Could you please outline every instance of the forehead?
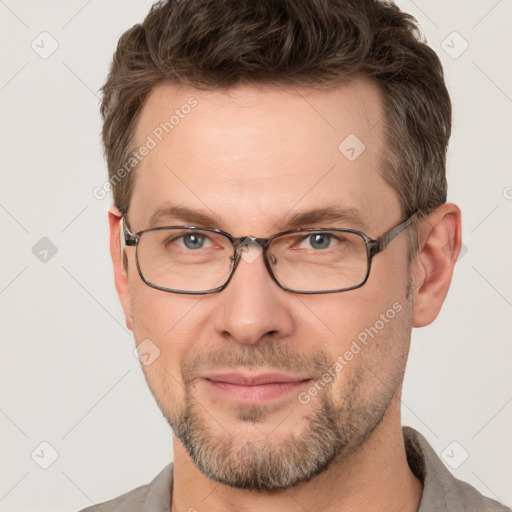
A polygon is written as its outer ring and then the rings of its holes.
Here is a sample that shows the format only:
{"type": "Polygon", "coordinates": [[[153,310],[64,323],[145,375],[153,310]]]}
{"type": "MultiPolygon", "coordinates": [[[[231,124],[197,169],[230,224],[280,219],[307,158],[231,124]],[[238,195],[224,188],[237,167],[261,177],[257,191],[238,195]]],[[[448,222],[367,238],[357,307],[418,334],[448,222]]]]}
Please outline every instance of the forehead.
{"type": "Polygon", "coordinates": [[[218,218],[219,227],[245,230],[272,224],[292,212],[301,212],[320,207],[333,206],[360,211],[369,225],[390,208],[399,210],[396,194],[381,178],[381,160],[384,149],[383,110],[378,90],[370,82],[360,81],[327,90],[246,86],[226,90],[200,91],[189,87],[165,84],[155,87],[147,98],[135,131],[133,148],[139,150],[146,145],[149,149],[136,168],[130,215],[136,217],[143,228],[155,211],[163,206],[184,206],[212,214],[218,218]]]}

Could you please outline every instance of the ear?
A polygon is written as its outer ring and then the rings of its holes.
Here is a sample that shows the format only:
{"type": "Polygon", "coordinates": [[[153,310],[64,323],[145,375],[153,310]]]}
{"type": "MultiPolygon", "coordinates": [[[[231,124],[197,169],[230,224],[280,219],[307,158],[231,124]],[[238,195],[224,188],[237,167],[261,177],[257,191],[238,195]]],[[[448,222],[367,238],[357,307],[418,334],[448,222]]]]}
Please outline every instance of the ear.
{"type": "Polygon", "coordinates": [[[414,289],[413,327],[419,327],[426,326],[433,322],[438,315],[448,292],[454,269],[461,247],[461,211],[455,204],[447,203],[438,208],[420,223],[418,237],[418,254],[412,264],[414,289]]]}
{"type": "Polygon", "coordinates": [[[127,261],[125,256],[125,252],[121,247],[120,237],[121,235],[121,220],[123,215],[114,205],[109,209],[108,216],[110,231],[110,252],[113,265],[115,285],[120,302],[123,309],[127,328],[131,331],[133,326],[131,311],[131,304],[129,294],[127,270],[127,261]]]}

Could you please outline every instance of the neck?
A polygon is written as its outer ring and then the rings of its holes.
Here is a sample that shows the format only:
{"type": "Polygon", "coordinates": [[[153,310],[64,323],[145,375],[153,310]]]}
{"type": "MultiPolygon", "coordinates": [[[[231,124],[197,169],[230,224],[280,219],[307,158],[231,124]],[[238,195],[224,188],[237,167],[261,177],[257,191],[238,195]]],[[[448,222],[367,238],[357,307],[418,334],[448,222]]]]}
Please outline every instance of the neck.
{"type": "Polygon", "coordinates": [[[349,455],[342,454],[324,471],[310,480],[292,488],[269,493],[258,493],[229,487],[210,480],[199,471],[179,440],[174,437],[174,478],[171,512],[208,510],[209,512],[240,511],[279,510],[285,512],[298,509],[309,510],[321,510],[325,512],[365,510],[396,510],[402,512],[417,512],[421,498],[422,485],[408,467],[400,420],[400,401],[396,396],[381,422],[366,441],[349,455]]]}

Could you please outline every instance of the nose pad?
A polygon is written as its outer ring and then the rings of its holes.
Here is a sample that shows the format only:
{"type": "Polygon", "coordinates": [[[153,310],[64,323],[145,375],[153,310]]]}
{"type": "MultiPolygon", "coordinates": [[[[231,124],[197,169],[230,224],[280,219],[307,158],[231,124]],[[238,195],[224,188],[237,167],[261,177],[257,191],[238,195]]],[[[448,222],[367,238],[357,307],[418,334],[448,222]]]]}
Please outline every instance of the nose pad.
{"type": "Polygon", "coordinates": [[[237,252],[243,260],[247,263],[253,263],[263,252],[262,246],[258,243],[254,237],[248,236],[240,243],[237,249],[237,252]]]}

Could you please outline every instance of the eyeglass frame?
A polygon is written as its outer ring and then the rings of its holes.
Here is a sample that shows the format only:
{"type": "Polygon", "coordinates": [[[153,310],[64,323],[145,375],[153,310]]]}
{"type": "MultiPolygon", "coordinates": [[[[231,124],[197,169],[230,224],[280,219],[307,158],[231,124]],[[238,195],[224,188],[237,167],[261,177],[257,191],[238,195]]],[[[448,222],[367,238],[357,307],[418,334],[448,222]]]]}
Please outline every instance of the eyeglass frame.
{"type": "Polygon", "coordinates": [[[241,258],[241,248],[256,243],[261,247],[265,265],[270,276],[280,288],[293,293],[304,294],[317,294],[338,293],[353,290],[364,286],[369,278],[373,257],[384,250],[390,242],[419,218],[420,211],[416,211],[409,217],[376,238],[372,238],[362,231],[346,228],[298,228],[277,233],[268,238],[254,237],[250,235],[235,237],[220,229],[209,227],[187,226],[165,226],[149,228],[133,233],[129,230],[125,214],[122,218],[122,226],[125,245],[136,249],[136,264],[139,275],[144,283],[152,288],[171,293],[194,295],[201,295],[217,293],[225,289],[232,278],[241,258]],[[287,235],[304,232],[326,232],[329,231],[357,234],[365,242],[367,255],[367,269],[366,274],[362,282],[351,287],[332,290],[304,291],[291,289],[280,283],[272,270],[267,250],[274,239],[287,235]],[[233,247],[234,253],[230,258],[233,266],[227,279],[224,284],[214,289],[203,291],[189,291],[173,289],[159,286],[147,280],[143,274],[139,262],[138,253],[139,241],[144,233],[154,231],[168,230],[169,229],[184,229],[210,232],[222,235],[229,240],[233,247]]]}

